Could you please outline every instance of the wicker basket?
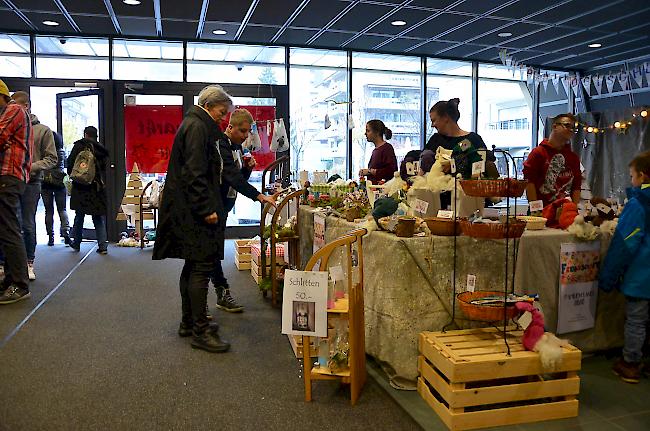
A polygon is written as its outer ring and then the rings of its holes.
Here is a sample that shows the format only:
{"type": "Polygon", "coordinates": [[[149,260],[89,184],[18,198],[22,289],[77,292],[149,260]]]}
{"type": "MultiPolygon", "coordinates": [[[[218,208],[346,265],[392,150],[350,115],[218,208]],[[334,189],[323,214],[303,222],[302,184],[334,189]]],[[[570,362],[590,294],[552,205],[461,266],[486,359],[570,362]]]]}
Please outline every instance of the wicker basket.
{"type": "Polygon", "coordinates": [[[547,219],[543,217],[529,216],[518,216],[517,219],[526,222],[526,230],[540,230],[544,229],[545,225],[546,225],[547,219]]]}
{"type": "Polygon", "coordinates": [[[490,180],[486,179],[484,180],[461,180],[460,183],[462,188],[466,195],[474,197],[522,197],[528,183],[524,180],[508,179],[498,179],[490,180]]]}
{"type": "Polygon", "coordinates": [[[461,220],[460,223],[461,229],[463,234],[474,238],[491,239],[516,238],[521,237],[526,227],[526,222],[512,220],[508,225],[508,229],[506,230],[506,223],[472,223],[467,220],[461,220]]]}
{"type": "MultiPolygon", "coordinates": [[[[491,291],[479,291],[471,292],[467,291],[457,294],[456,297],[463,313],[470,319],[475,320],[492,322],[504,320],[504,309],[503,304],[482,305],[472,304],[470,301],[488,296],[499,295],[503,295],[503,292],[491,291]]],[[[506,307],[506,315],[508,319],[513,319],[519,312],[513,304],[506,307]]]]}
{"type": "Polygon", "coordinates": [[[453,219],[440,218],[436,217],[432,217],[424,219],[432,235],[443,236],[452,236],[460,234],[460,225],[457,220],[455,224],[453,219]]]}

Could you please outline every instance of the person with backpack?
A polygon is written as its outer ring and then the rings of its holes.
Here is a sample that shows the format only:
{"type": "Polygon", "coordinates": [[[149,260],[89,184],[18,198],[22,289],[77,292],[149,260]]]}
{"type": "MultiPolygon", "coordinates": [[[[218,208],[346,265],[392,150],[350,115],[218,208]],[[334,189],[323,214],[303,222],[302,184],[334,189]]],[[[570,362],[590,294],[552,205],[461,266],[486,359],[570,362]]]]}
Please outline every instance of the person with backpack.
{"type": "Polygon", "coordinates": [[[67,171],[72,181],[72,186],[70,196],[70,208],[76,211],[72,232],[72,240],[69,246],[75,251],[79,251],[82,238],[84,220],[86,215],[91,215],[94,224],[98,246],[97,252],[101,254],[107,254],[107,233],[104,219],[107,212],[107,197],[105,187],[106,169],[109,153],[97,140],[98,135],[96,127],[89,126],[84,129],[84,138],[75,142],[72,150],[67,160],[67,171]]]}
{"type": "Polygon", "coordinates": [[[58,165],[44,172],[41,190],[41,194],[45,211],[45,219],[46,229],[48,236],[48,246],[54,246],[54,204],[56,206],[60,221],[60,235],[66,245],[70,245],[69,228],[69,218],[66,210],[67,206],[66,198],[67,192],[64,184],[65,172],[65,152],[63,148],[63,141],[59,133],[53,132],[55,145],[57,150],[58,158],[58,165]]]}

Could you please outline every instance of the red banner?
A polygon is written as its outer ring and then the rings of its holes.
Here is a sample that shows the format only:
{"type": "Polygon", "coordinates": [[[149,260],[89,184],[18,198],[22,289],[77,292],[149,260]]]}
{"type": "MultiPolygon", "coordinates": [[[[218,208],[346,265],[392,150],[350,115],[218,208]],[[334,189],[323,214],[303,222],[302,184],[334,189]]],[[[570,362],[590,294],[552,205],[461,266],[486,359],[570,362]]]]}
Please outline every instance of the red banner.
{"type": "Polygon", "coordinates": [[[126,168],[128,172],[132,171],[134,163],[138,164],[139,171],[143,173],[166,173],[174,137],[183,117],[182,106],[132,105],[126,105],[124,109],[125,142],[126,152],[126,168]]]}
{"type": "MultiPolygon", "coordinates": [[[[261,150],[252,152],[257,163],[255,169],[257,171],[261,171],[275,161],[275,153],[270,151],[270,145],[273,129],[273,123],[276,113],[275,107],[271,106],[238,106],[235,108],[242,108],[249,111],[257,123],[257,127],[262,146],[261,150]],[[267,121],[270,121],[270,128],[267,127],[267,121]]],[[[230,114],[221,123],[222,130],[225,130],[229,122],[230,114]]]]}

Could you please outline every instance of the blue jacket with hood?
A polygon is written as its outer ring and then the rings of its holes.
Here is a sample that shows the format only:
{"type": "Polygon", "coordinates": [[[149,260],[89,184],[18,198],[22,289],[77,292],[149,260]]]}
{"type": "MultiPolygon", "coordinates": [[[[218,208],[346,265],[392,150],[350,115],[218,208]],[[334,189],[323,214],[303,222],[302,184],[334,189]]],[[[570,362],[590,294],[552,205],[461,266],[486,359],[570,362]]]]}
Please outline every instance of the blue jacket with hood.
{"type": "Polygon", "coordinates": [[[628,201],[621,215],[599,275],[599,287],[606,291],[610,291],[617,287],[624,295],[635,298],[650,299],[650,184],[645,184],[640,188],[628,189],[628,201]]]}

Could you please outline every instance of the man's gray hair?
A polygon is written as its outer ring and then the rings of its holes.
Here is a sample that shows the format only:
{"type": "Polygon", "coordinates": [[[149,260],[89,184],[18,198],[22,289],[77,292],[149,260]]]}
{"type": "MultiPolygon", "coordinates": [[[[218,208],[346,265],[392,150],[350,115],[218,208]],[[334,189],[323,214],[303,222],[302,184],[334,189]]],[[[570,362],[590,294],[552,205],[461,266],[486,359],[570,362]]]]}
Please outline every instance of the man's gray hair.
{"type": "Polygon", "coordinates": [[[216,105],[223,105],[227,107],[230,112],[233,108],[233,103],[231,98],[220,85],[213,84],[215,85],[209,85],[203,88],[199,94],[198,101],[198,105],[208,108],[210,108],[216,105]]]}

